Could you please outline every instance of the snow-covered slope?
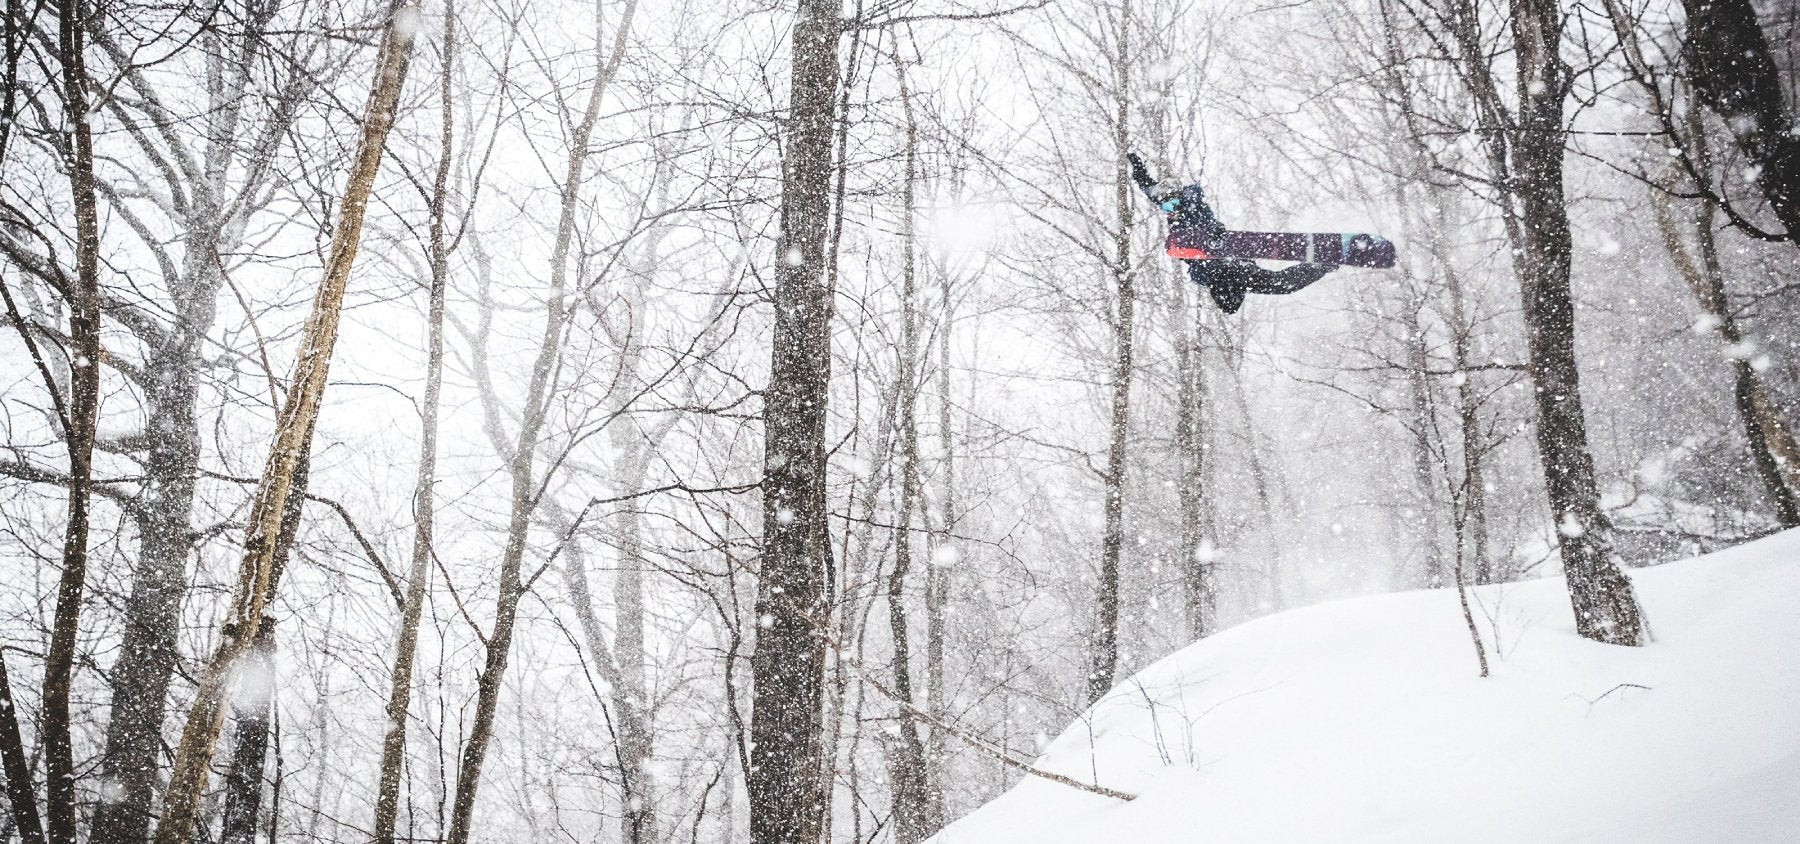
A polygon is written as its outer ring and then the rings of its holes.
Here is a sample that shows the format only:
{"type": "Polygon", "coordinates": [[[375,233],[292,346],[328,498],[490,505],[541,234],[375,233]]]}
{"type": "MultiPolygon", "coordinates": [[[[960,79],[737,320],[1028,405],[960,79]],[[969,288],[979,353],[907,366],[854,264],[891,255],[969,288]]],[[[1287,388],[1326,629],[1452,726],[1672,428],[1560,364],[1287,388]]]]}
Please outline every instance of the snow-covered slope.
{"type": "Polygon", "coordinates": [[[1286,612],[1217,634],[1153,665],[1119,687],[1048,746],[1039,764],[1046,769],[1142,795],[1129,804],[1032,777],[939,834],[934,844],[1097,842],[1603,842],[1800,841],[1800,530],[1704,557],[1632,572],[1657,642],[1638,650],[1600,645],[1576,637],[1560,578],[1485,588],[1476,593],[1494,622],[1481,621],[1490,645],[1499,637],[1492,678],[1481,680],[1453,591],[1412,592],[1345,601],[1286,612]]]}

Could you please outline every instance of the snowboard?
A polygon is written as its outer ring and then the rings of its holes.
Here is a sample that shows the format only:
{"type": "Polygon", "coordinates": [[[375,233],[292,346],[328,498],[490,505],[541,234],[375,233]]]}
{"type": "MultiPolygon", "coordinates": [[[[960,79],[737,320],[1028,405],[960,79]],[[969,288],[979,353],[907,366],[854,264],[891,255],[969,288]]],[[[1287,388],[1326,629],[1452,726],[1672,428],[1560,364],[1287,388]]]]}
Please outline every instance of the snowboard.
{"type": "Polygon", "coordinates": [[[1178,259],[1199,260],[1215,258],[1279,260],[1373,268],[1392,268],[1397,261],[1394,243],[1378,235],[1366,233],[1294,233],[1225,231],[1220,242],[1208,248],[1203,231],[1197,230],[1172,230],[1166,242],[1167,254],[1178,259]]]}

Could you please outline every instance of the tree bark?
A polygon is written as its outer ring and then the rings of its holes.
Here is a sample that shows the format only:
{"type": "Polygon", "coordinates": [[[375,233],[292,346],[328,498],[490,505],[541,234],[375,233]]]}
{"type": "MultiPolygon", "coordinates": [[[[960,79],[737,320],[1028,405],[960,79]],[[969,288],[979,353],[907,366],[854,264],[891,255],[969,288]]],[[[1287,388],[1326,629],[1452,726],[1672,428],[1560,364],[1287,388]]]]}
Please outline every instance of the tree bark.
{"type": "Polygon", "coordinates": [[[393,658],[374,814],[374,838],[377,844],[394,844],[405,756],[407,723],[421,616],[429,583],[435,524],[435,485],[445,339],[444,326],[451,246],[444,231],[454,146],[453,80],[456,38],[456,10],[454,0],[447,0],[444,11],[439,88],[441,127],[439,157],[429,209],[428,250],[430,268],[426,383],[422,404],[420,460],[414,490],[414,535],[402,617],[393,658]]]}
{"type": "Polygon", "coordinates": [[[823,599],[832,561],[824,486],[826,471],[825,428],[830,372],[830,326],[833,302],[823,280],[832,182],[841,4],[835,0],[799,0],[793,35],[789,112],[784,125],[785,145],[769,384],[764,393],[765,469],[763,484],[763,538],[756,607],[759,631],[752,662],[754,680],[749,787],[751,844],[813,844],[818,839],[827,797],[820,756],[826,630],[831,612],[823,599]]]}
{"type": "MultiPolygon", "coordinates": [[[[1494,575],[1490,558],[1485,459],[1488,443],[1481,429],[1481,404],[1471,372],[1472,358],[1471,337],[1474,327],[1467,314],[1465,296],[1460,275],[1445,261],[1447,288],[1451,303],[1452,365],[1458,376],[1456,387],[1458,427],[1463,474],[1461,501],[1462,513],[1458,521],[1462,526],[1457,539],[1459,564],[1473,563],[1475,584],[1493,583],[1494,575]],[[1466,555],[1460,550],[1466,542],[1466,555]]],[[[1445,201],[1449,192],[1442,191],[1445,201]]]]}
{"type": "MultiPolygon", "coordinates": [[[[939,721],[949,719],[946,682],[948,632],[950,616],[950,578],[960,552],[954,542],[960,515],[957,485],[954,430],[952,420],[951,338],[955,317],[952,301],[952,279],[947,267],[939,266],[941,321],[938,328],[938,433],[942,455],[939,530],[927,579],[927,706],[939,721]]],[[[926,828],[934,832],[946,824],[946,788],[949,759],[948,732],[936,723],[927,725],[926,758],[927,807],[926,828]]]]}
{"type": "Polygon", "coordinates": [[[416,5],[397,8],[384,33],[362,131],[324,274],[305,326],[288,393],[277,422],[275,439],[251,509],[244,558],[220,643],[204,669],[180,740],[155,839],[157,844],[187,844],[193,833],[225,710],[226,686],[235,663],[254,642],[265,607],[274,590],[280,522],[294,483],[296,470],[305,458],[324,393],[348,276],[358,249],[363,220],[407,70],[413,38],[413,26],[401,16],[418,14],[416,5]]]}
{"type": "MultiPolygon", "coordinates": [[[[75,771],[69,709],[76,656],[75,650],[87,570],[93,452],[99,404],[100,331],[99,236],[93,150],[86,93],[85,36],[85,3],[81,0],[60,0],[58,11],[63,118],[69,132],[65,148],[76,221],[75,270],[72,289],[65,291],[69,313],[70,386],[63,424],[69,458],[67,517],[58,590],[42,689],[41,741],[46,761],[46,833],[50,844],[73,844],[77,841],[75,771]]],[[[46,388],[56,393],[57,385],[47,382],[46,388]]]]}
{"type": "Polygon", "coordinates": [[[1530,370],[1536,387],[1537,441],[1552,515],[1561,537],[1560,550],[1578,631],[1585,637],[1610,644],[1638,645],[1643,643],[1642,615],[1630,583],[1613,560],[1610,523],[1599,506],[1599,492],[1585,426],[1575,351],[1575,307],[1570,290],[1571,240],[1563,183],[1564,103],[1574,77],[1560,55],[1563,16],[1559,6],[1549,0],[1513,0],[1511,25],[1519,69],[1517,125],[1506,131],[1512,167],[1506,183],[1517,208],[1513,245],[1515,271],[1522,287],[1530,370]]]}
{"type": "Polygon", "coordinates": [[[1116,286],[1117,304],[1112,327],[1114,359],[1112,368],[1108,458],[1103,477],[1103,530],[1097,594],[1097,621],[1090,648],[1086,693],[1087,703],[1094,703],[1113,686],[1118,658],[1118,626],[1120,595],[1120,565],[1124,547],[1125,495],[1130,423],[1130,396],[1134,366],[1135,316],[1135,273],[1132,264],[1132,183],[1125,155],[1130,151],[1130,57],[1128,53],[1131,1],[1123,0],[1117,21],[1114,84],[1113,142],[1116,160],[1114,253],[1112,271],[1116,286]]]}
{"type": "Polygon", "coordinates": [[[1756,168],[1755,180],[1785,231],[1784,238],[1800,247],[1800,135],[1796,134],[1777,66],[1751,0],[1684,0],[1688,31],[1681,53],[1700,100],[1723,119],[1743,152],[1756,168]]]}

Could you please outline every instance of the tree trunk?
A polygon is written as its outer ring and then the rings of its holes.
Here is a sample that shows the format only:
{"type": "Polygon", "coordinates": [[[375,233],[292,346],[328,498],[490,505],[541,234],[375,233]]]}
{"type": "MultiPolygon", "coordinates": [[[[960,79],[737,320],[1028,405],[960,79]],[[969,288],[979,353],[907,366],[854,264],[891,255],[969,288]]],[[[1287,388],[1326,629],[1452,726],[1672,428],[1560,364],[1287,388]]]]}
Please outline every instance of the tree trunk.
{"type": "MultiPolygon", "coordinates": [[[[171,172],[169,189],[189,195],[189,210],[180,220],[183,231],[183,265],[180,274],[169,279],[174,317],[161,331],[137,336],[147,346],[142,387],[148,416],[141,435],[145,442],[144,474],[151,479],[134,500],[131,512],[138,536],[138,552],[133,561],[131,590],[121,611],[122,636],[110,678],[113,691],[99,776],[114,789],[114,798],[96,803],[89,844],[141,844],[150,838],[151,811],[163,749],[168,691],[178,658],[176,633],[195,541],[192,518],[202,442],[197,412],[203,345],[216,320],[218,291],[225,280],[221,253],[228,248],[248,206],[244,200],[265,182],[269,168],[242,139],[241,119],[252,68],[263,54],[264,26],[275,11],[273,3],[253,2],[248,9],[249,25],[232,55],[220,48],[207,62],[220,68],[208,77],[209,114],[201,180],[179,183],[171,172]],[[239,160],[251,163],[244,179],[235,188],[229,183],[239,160]]],[[[295,81],[282,88],[261,137],[290,124],[308,83],[295,81]]]]}
{"type": "Polygon", "coordinates": [[[1427,337],[1419,313],[1424,301],[1422,297],[1405,302],[1405,328],[1407,340],[1408,366],[1407,378],[1413,418],[1412,430],[1413,474],[1417,487],[1418,519],[1415,525],[1423,534],[1426,557],[1423,585],[1427,588],[1442,587],[1445,582],[1444,552],[1442,546],[1443,529],[1438,506],[1433,437],[1437,411],[1428,374],[1429,362],[1427,337]]]}
{"type": "Polygon", "coordinates": [[[1519,64],[1517,126],[1507,131],[1513,169],[1506,183],[1517,210],[1513,244],[1515,271],[1521,284],[1529,354],[1538,413],[1537,440],[1552,515],[1562,539],[1560,549],[1578,631],[1587,638],[1612,644],[1639,645],[1644,641],[1641,613],[1630,583],[1613,560],[1610,524],[1602,510],[1583,414],[1575,352],[1575,308],[1570,289],[1571,239],[1563,186],[1564,102],[1572,82],[1571,70],[1560,57],[1562,14],[1558,5],[1547,0],[1514,0],[1511,26],[1519,64]]]}
{"type": "MultiPolygon", "coordinates": [[[[69,458],[67,517],[60,576],[42,690],[41,740],[46,760],[46,832],[50,844],[73,844],[77,841],[75,771],[69,711],[79,619],[86,579],[93,451],[99,404],[100,331],[99,238],[93,152],[86,93],[85,46],[85,4],[80,0],[60,0],[58,16],[59,24],[58,58],[61,65],[64,121],[69,130],[65,148],[76,222],[75,276],[68,292],[71,373],[68,403],[62,420],[69,458]]],[[[55,393],[58,385],[47,383],[45,387],[55,393]]]]}
{"type": "Polygon", "coordinates": [[[1179,525],[1177,551],[1182,579],[1187,638],[1196,641],[1214,633],[1217,623],[1217,586],[1214,575],[1215,560],[1208,548],[1205,527],[1207,492],[1205,481],[1205,366],[1196,290],[1190,290],[1186,278],[1177,277],[1174,281],[1176,292],[1173,315],[1176,387],[1176,421],[1174,442],[1178,469],[1176,483],[1179,525]]]}
{"type": "Polygon", "coordinates": [[[896,844],[916,844],[932,831],[926,828],[927,779],[924,749],[911,708],[917,705],[913,690],[905,584],[913,564],[912,522],[920,493],[917,414],[919,334],[917,308],[917,248],[915,233],[918,128],[897,35],[894,40],[896,73],[906,123],[904,135],[901,234],[903,244],[901,341],[897,377],[897,430],[900,448],[900,489],[894,537],[895,565],[887,580],[886,600],[893,654],[894,685],[897,697],[899,732],[889,751],[893,836],[896,844]]]}
{"type": "Polygon", "coordinates": [[[1731,130],[1741,150],[1755,167],[1755,180],[1785,230],[1785,239],[1800,247],[1800,135],[1796,135],[1778,70],[1751,0],[1684,0],[1689,30],[1681,51],[1700,100],[1720,116],[1731,130]]]}
{"type": "MultiPolygon", "coordinates": [[[[626,844],[655,844],[657,840],[657,784],[646,768],[655,756],[655,733],[650,722],[650,686],[644,650],[644,573],[651,563],[644,556],[644,521],[636,506],[627,502],[617,517],[619,536],[619,572],[612,591],[619,629],[619,678],[612,680],[614,707],[619,713],[619,778],[625,797],[625,808],[619,818],[619,830],[626,844]]],[[[633,441],[622,447],[619,486],[626,491],[642,490],[650,472],[653,446],[638,435],[624,434],[633,441]]],[[[629,433],[628,419],[619,419],[616,424],[629,433]]]]}
{"type": "Polygon", "coordinates": [[[444,325],[451,246],[446,238],[445,219],[454,144],[454,121],[452,89],[456,38],[456,12],[454,0],[446,0],[439,84],[441,128],[439,159],[430,203],[428,239],[430,282],[428,310],[428,354],[425,391],[421,404],[421,447],[413,500],[415,522],[410,566],[392,668],[374,816],[374,838],[377,844],[394,844],[405,756],[407,723],[420,622],[429,581],[435,522],[435,484],[445,338],[444,325]]]}
{"type": "Polygon", "coordinates": [[[262,791],[274,700],[274,663],[276,644],[273,619],[265,619],[260,626],[255,644],[240,666],[237,682],[241,687],[249,683],[250,689],[240,688],[234,699],[236,718],[236,733],[225,785],[226,793],[220,844],[255,844],[259,827],[262,791]]]}
{"type": "Polygon", "coordinates": [[[833,0],[799,0],[793,35],[789,113],[787,117],[769,381],[764,397],[765,458],[762,550],[756,607],[759,630],[753,658],[752,750],[748,784],[751,844],[815,844],[826,804],[826,786],[820,764],[825,641],[830,609],[822,599],[832,560],[824,488],[826,469],[825,423],[829,395],[831,299],[823,280],[833,166],[833,126],[836,115],[841,4],[833,0]]]}
{"type": "MultiPolygon", "coordinates": [[[[616,650],[610,647],[596,609],[587,574],[587,554],[580,537],[573,533],[578,526],[559,508],[550,502],[545,509],[551,529],[565,537],[563,577],[586,644],[600,678],[613,689],[608,700],[613,706],[616,729],[616,754],[620,769],[621,788],[625,809],[621,814],[622,839],[630,844],[654,844],[656,825],[654,782],[643,768],[651,758],[651,732],[641,670],[636,676],[627,668],[623,641],[616,650]]],[[[622,483],[633,483],[632,472],[623,473],[622,483]]],[[[620,638],[624,635],[622,618],[620,638]]],[[[642,473],[635,480],[641,483],[642,473]]]]}
{"type": "Polygon", "coordinates": [[[1086,699],[1091,705],[1113,686],[1118,660],[1118,626],[1120,595],[1120,566],[1124,542],[1124,503],[1128,457],[1131,383],[1134,371],[1135,276],[1132,261],[1132,183],[1125,156],[1130,150],[1130,58],[1127,52],[1130,36],[1131,0],[1123,0],[1117,22],[1113,127],[1114,154],[1116,158],[1114,251],[1112,271],[1116,285],[1117,305],[1112,326],[1114,359],[1112,368],[1108,458],[1103,477],[1103,530],[1097,594],[1097,619],[1089,657],[1086,699]]]}
{"type": "Polygon", "coordinates": [[[0,772],[4,773],[11,818],[21,844],[44,844],[45,839],[38,809],[33,777],[19,725],[17,710],[5,661],[5,648],[0,647],[0,772]]]}
{"type": "MultiPolygon", "coordinates": [[[[1756,471],[1781,527],[1800,527],[1800,448],[1771,399],[1761,376],[1748,354],[1733,354],[1734,404],[1756,471]]],[[[1650,197],[1666,250],[1693,292],[1703,314],[1713,322],[1715,334],[1725,349],[1741,346],[1744,339],[1726,295],[1713,226],[1716,211],[1710,202],[1702,201],[1686,231],[1694,240],[1694,255],[1686,246],[1672,206],[1672,198],[1661,188],[1651,188],[1650,197]]]]}
{"type": "Polygon", "coordinates": [[[205,667],[179,743],[155,838],[157,844],[186,844],[192,835],[225,709],[226,687],[235,662],[254,642],[265,606],[276,586],[275,569],[280,523],[300,463],[310,442],[326,383],[348,276],[358,250],[363,217],[385,147],[410,56],[414,28],[401,17],[418,14],[416,5],[396,10],[385,29],[359,143],[322,280],[303,333],[287,397],[278,419],[275,438],[253,505],[246,533],[246,552],[219,645],[205,667]]]}
{"type": "MultiPolygon", "coordinates": [[[[618,752],[624,806],[621,819],[622,840],[628,844],[654,844],[658,839],[656,782],[647,768],[654,758],[654,734],[650,716],[651,692],[647,673],[644,576],[649,564],[644,554],[643,520],[634,503],[627,503],[617,517],[620,558],[614,593],[618,645],[616,678],[608,679],[615,689],[613,700],[619,721],[618,752]]],[[[629,493],[643,488],[647,479],[653,446],[634,436],[631,444],[622,450],[621,488],[629,493]]],[[[585,626],[592,629],[589,639],[594,642],[599,631],[590,609],[585,626]]],[[[626,418],[614,423],[629,428],[626,418]]]]}
{"type": "Polygon", "coordinates": [[[1470,340],[1474,327],[1466,312],[1465,296],[1460,276],[1446,261],[1446,284],[1451,302],[1452,340],[1452,367],[1458,373],[1456,387],[1458,426],[1462,466],[1460,529],[1458,539],[1459,565],[1473,564],[1475,584],[1493,583],[1494,575],[1490,558],[1485,471],[1485,454],[1489,444],[1481,429],[1480,400],[1471,374],[1472,358],[1470,340]],[[1466,556],[1460,549],[1467,543],[1466,556]]]}
{"type": "MultiPolygon", "coordinates": [[[[941,322],[938,328],[938,431],[942,453],[941,514],[927,582],[927,697],[930,710],[941,720],[950,719],[945,680],[950,602],[950,577],[960,551],[954,541],[960,517],[956,473],[954,430],[952,424],[951,336],[954,323],[951,276],[947,267],[939,266],[941,322]]],[[[935,831],[946,825],[946,790],[949,756],[948,732],[935,723],[928,726],[926,747],[927,829],[935,831]]]]}

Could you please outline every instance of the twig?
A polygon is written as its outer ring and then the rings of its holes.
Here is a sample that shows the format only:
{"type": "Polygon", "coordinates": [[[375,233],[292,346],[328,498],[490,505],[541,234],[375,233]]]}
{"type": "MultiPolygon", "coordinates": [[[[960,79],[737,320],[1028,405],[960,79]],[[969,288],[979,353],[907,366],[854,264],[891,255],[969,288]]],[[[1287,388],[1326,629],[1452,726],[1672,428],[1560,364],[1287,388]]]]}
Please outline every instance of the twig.
{"type": "Polygon", "coordinates": [[[902,699],[879,681],[868,675],[856,659],[848,655],[838,643],[826,636],[826,641],[837,651],[839,659],[849,666],[859,679],[868,684],[916,717],[946,731],[974,749],[982,751],[1006,765],[1044,779],[1084,791],[1124,801],[1134,801],[1138,795],[1085,782],[1038,768],[979,738],[971,735],[902,699]]]}
{"type": "Polygon", "coordinates": [[[1633,683],[1620,683],[1595,698],[1590,699],[1576,693],[1572,693],[1566,697],[1575,697],[1587,702],[1590,714],[1593,707],[1602,700],[1614,693],[1626,688],[1634,688],[1649,691],[1652,687],[1633,683]]]}

